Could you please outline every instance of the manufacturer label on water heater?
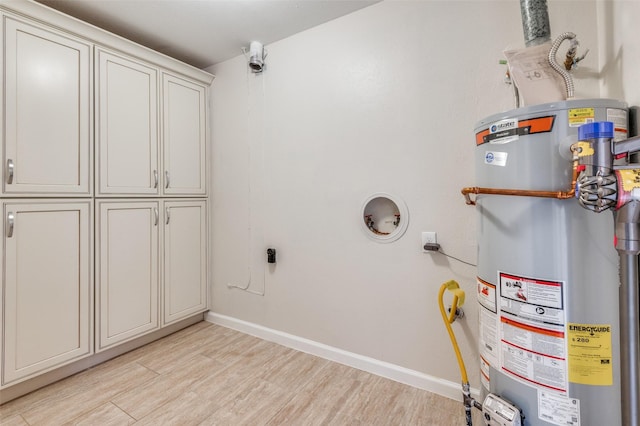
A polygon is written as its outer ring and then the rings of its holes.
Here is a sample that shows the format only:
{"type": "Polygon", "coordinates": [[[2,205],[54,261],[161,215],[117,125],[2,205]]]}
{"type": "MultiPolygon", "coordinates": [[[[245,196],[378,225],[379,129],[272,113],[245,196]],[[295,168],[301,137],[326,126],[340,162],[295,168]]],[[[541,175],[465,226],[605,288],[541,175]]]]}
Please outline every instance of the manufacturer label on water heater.
{"type": "Polygon", "coordinates": [[[497,121],[490,125],[489,130],[489,135],[486,139],[492,144],[503,144],[511,142],[516,140],[519,138],[518,131],[518,119],[504,119],[506,120],[497,121]]]}
{"type": "Polygon", "coordinates": [[[553,392],[538,390],[538,418],[547,422],[555,425],[576,426],[580,426],[580,400],[557,394],[553,392]]]}
{"type": "Polygon", "coordinates": [[[476,133],[476,145],[481,145],[486,143],[497,144],[503,144],[518,140],[520,136],[524,136],[542,133],[551,132],[555,121],[555,116],[545,116],[522,120],[514,119],[505,119],[491,123],[488,128],[482,130],[476,133]]]}
{"type": "Polygon", "coordinates": [[[488,165],[498,166],[502,166],[502,167],[506,166],[508,153],[504,152],[488,151],[485,154],[485,158],[484,163],[488,165]]]}

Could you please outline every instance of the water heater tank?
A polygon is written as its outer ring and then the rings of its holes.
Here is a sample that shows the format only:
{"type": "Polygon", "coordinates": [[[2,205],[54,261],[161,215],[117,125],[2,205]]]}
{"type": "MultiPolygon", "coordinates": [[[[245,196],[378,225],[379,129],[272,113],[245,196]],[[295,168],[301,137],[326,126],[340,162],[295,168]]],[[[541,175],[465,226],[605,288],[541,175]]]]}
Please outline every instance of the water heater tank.
{"type": "MultiPolygon", "coordinates": [[[[600,425],[621,423],[620,404],[618,293],[618,256],[613,244],[614,228],[613,215],[609,212],[597,214],[582,208],[576,200],[480,194],[476,199],[478,218],[478,260],[477,297],[479,304],[479,341],[483,398],[489,391],[512,402],[526,414],[524,425],[600,425]]],[[[566,191],[571,187],[572,167],[570,146],[577,141],[578,126],[595,121],[614,121],[617,141],[627,137],[627,105],[615,100],[594,99],[565,101],[522,108],[491,116],[476,125],[476,184],[481,187],[549,191],[566,191]]]]}

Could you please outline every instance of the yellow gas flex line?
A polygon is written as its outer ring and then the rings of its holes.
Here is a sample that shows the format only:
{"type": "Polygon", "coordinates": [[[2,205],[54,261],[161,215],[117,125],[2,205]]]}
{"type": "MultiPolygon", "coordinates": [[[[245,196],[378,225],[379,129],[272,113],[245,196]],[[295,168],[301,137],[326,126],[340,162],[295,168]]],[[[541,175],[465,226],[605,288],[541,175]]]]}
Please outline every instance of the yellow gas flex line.
{"type": "Polygon", "coordinates": [[[463,403],[465,408],[466,426],[472,426],[472,418],[471,411],[473,407],[482,410],[482,405],[472,398],[470,392],[470,386],[465,365],[453,330],[451,324],[456,320],[457,316],[458,307],[463,305],[465,300],[465,294],[456,281],[451,280],[442,284],[439,291],[438,300],[440,310],[442,318],[448,333],[457,358],[462,380],[463,403]],[[444,305],[443,297],[446,290],[453,292],[453,300],[449,315],[447,316],[444,305]]]}
{"type": "Polygon", "coordinates": [[[463,384],[468,384],[468,380],[466,368],[453,330],[450,324],[454,322],[456,318],[456,312],[459,306],[463,306],[465,299],[465,294],[463,290],[459,288],[459,284],[454,280],[451,280],[442,284],[439,291],[438,300],[440,311],[446,328],[456,355],[460,370],[463,384]],[[447,316],[444,304],[443,297],[446,290],[453,292],[453,300],[449,315],[447,316]]]}

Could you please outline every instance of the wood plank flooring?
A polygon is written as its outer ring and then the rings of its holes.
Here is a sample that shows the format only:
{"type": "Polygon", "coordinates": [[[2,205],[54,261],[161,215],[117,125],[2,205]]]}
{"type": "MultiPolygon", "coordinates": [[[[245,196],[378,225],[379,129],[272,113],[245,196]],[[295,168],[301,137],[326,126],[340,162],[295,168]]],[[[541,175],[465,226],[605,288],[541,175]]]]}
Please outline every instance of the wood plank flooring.
{"type": "Polygon", "coordinates": [[[0,422],[3,426],[28,425],[303,425],[465,425],[462,404],[440,396],[272,343],[204,321],[148,345],[0,406],[0,422]]]}

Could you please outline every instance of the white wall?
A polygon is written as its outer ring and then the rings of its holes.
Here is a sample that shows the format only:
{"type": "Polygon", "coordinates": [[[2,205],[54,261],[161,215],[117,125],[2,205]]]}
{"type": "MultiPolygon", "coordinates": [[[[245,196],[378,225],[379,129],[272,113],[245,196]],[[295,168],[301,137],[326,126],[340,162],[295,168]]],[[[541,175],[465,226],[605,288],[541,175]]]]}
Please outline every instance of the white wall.
{"type": "MultiPolygon", "coordinates": [[[[485,116],[513,107],[511,88],[503,83],[504,66],[498,64],[503,50],[524,45],[518,1],[385,1],[268,46],[267,69],[260,75],[249,74],[243,55],[211,68],[216,75],[212,95],[213,173],[213,258],[212,311],[459,383],[458,369],[437,308],[436,295],[441,282],[456,278],[467,292],[466,319],[455,324],[474,387],[479,387],[476,344],[475,269],[439,255],[421,253],[420,231],[436,231],[445,252],[474,263],[476,252],[474,208],[465,205],[459,189],[474,184],[474,124],[485,116]],[[362,202],[373,193],[383,191],[405,200],[411,217],[407,233],[395,243],[379,244],[367,238],[360,226],[362,202]],[[278,249],[278,264],[266,268],[264,251],[269,245],[278,249]],[[265,296],[228,288],[227,283],[248,288],[265,296]]],[[[549,1],[553,35],[573,30],[591,51],[576,78],[577,95],[598,97],[600,84],[593,76],[599,72],[596,2],[549,1]]]]}
{"type": "Polygon", "coordinates": [[[598,13],[599,50],[600,54],[599,66],[602,77],[601,82],[601,96],[624,100],[631,106],[640,106],[640,40],[638,36],[638,17],[640,17],[640,2],[633,0],[599,0],[597,9],[598,13]]]}

